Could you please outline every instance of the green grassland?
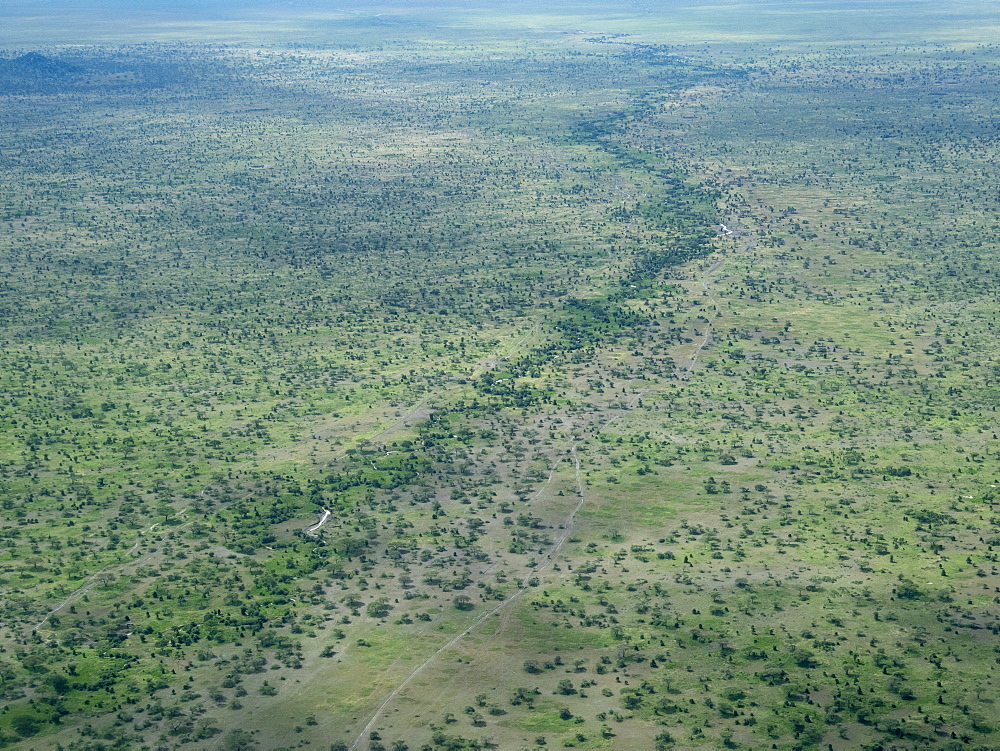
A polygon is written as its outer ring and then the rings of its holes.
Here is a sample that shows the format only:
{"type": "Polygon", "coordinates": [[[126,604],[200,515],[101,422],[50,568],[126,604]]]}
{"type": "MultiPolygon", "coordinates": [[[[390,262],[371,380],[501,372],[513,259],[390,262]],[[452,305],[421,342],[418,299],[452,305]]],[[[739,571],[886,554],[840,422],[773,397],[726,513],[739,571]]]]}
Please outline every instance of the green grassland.
{"type": "Polygon", "coordinates": [[[1000,525],[997,458],[997,62],[989,7],[903,4],[892,28],[877,25],[870,8],[787,5],[608,9],[585,4],[497,11],[430,8],[299,10],[140,11],[130,26],[70,8],[60,25],[32,23],[25,7],[6,7],[8,55],[0,63],[0,311],[0,746],[12,748],[662,748],[996,748],[1000,525]]]}

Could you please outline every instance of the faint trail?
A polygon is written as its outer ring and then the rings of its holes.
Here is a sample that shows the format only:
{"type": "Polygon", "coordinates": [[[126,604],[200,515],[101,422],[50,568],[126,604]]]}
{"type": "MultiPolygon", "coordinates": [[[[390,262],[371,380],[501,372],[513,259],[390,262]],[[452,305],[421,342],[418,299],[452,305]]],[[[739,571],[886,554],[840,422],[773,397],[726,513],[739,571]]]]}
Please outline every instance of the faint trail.
{"type": "MultiPolygon", "coordinates": [[[[32,632],[37,632],[49,619],[53,615],[58,612],[95,587],[99,582],[100,577],[111,569],[119,570],[127,566],[138,566],[148,562],[154,558],[154,553],[147,553],[143,558],[127,561],[118,561],[107,564],[87,578],[84,583],[46,613],[43,619],[32,627],[32,632]]],[[[130,555],[137,551],[142,542],[141,536],[124,555],[130,555]]],[[[190,525],[194,522],[188,522],[177,527],[177,531],[190,525]]],[[[157,523],[148,528],[146,532],[152,531],[159,524],[157,523]]]]}
{"type": "MultiPolygon", "coordinates": [[[[579,501],[570,514],[564,525],[563,532],[547,555],[549,564],[553,558],[559,551],[569,538],[575,518],[585,502],[584,488],[580,466],[580,461],[577,451],[577,447],[575,444],[570,451],[574,465],[575,476],[575,480],[579,501]]],[[[547,567],[547,563],[536,569],[537,572],[547,567]]]]}
{"type": "MultiPolygon", "coordinates": [[[[477,618],[467,627],[430,655],[419,665],[396,687],[376,710],[370,721],[361,731],[350,746],[351,750],[357,749],[388,706],[396,699],[409,683],[441,654],[451,648],[485,621],[498,613],[521,596],[530,586],[529,582],[537,573],[546,569],[570,536],[573,521],[585,502],[579,459],[574,446],[569,450],[574,462],[579,500],[569,516],[561,534],[546,555],[546,561],[526,574],[519,584],[517,589],[493,608],[477,618]]],[[[535,498],[550,484],[557,467],[565,460],[561,458],[556,460],[548,478],[535,498]]]]}
{"type": "MultiPolygon", "coordinates": [[[[685,381],[691,374],[697,363],[697,359],[700,354],[712,341],[714,330],[711,320],[708,320],[703,338],[694,351],[682,376],[685,381]]],[[[708,286],[706,279],[721,267],[726,259],[720,258],[702,274],[699,283],[705,294],[709,297],[717,315],[720,311],[720,306],[718,301],[708,286]]]]}
{"type": "MultiPolygon", "coordinates": [[[[406,414],[400,417],[395,421],[375,434],[371,436],[368,440],[374,443],[410,421],[421,417],[420,412],[424,410],[428,397],[425,397],[409,408],[406,414]]],[[[345,449],[340,452],[341,454],[346,453],[345,449]]]]}
{"type": "Polygon", "coordinates": [[[32,632],[36,632],[40,628],[47,622],[50,617],[74,601],[79,597],[88,592],[98,583],[98,578],[110,568],[117,564],[108,564],[87,578],[84,583],[49,611],[40,622],[33,626],[32,632]]]}
{"type": "Polygon", "coordinates": [[[713,334],[713,328],[710,322],[706,328],[704,336],[702,341],[695,350],[690,359],[682,378],[686,380],[690,375],[697,363],[697,357],[711,342],[713,334]]]}
{"type": "MultiPolygon", "coordinates": [[[[702,340],[693,353],[681,377],[682,381],[688,379],[697,363],[697,358],[712,341],[714,336],[714,325],[709,319],[702,340]]],[[[699,280],[699,284],[711,301],[717,315],[722,312],[720,304],[707,283],[708,279],[725,264],[726,258],[722,256],[704,272],[699,280]]],[[[755,245],[755,237],[750,235],[743,247],[738,252],[742,253],[750,250],[755,245]]],[[[719,225],[724,228],[727,235],[732,235],[733,231],[724,224],[719,225]]]]}
{"type": "Polygon", "coordinates": [[[530,328],[515,341],[510,344],[502,351],[490,357],[475,364],[473,374],[474,377],[495,369],[500,363],[510,358],[511,354],[521,347],[537,330],[539,326],[539,322],[535,321],[530,328]]]}
{"type": "Polygon", "coordinates": [[[466,628],[429,656],[408,675],[389,695],[377,709],[369,722],[362,730],[350,746],[350,750],[357,749],[387,707],[393,702],[412,680],[440,654],[446,651],[461,640],[483,622],[497,613],[522,594],[527,589],[529,576],[519,584],[519,588],[506,599],[478,618],[466,628]]]}

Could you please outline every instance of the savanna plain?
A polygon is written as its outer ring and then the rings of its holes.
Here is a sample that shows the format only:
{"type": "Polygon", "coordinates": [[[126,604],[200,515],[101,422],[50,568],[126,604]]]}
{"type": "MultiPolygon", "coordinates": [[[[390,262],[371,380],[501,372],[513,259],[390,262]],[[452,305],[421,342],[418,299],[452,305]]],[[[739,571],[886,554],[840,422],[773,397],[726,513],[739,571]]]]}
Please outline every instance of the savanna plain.
{"type": "Polygon", "coordinates": [[[1000,577],[998,146],[1000,67],[996,11],[987,2],[949,5],[902,1],[881,10],[854,3],[727,3],[716,7],[506,3],[494,8],[245,6],[145,8],[6,4],[0,14],[0,747],[15,749],[751,749],[997,749],[1000,577]]]}

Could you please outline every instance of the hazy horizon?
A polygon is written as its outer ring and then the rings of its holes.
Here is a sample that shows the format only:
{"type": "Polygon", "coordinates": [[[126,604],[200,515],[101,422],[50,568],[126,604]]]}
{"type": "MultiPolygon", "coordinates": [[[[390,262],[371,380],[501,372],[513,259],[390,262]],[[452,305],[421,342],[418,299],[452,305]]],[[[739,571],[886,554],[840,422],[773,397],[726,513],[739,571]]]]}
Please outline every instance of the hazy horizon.
{"type": "Polygon", "coordinates": [[[625,33],[676,44],[750,42],[796,44],[823,44],[887,39],[952,43],[972,42],[967,29],[974,26],[980,39],[984,29],[998,26],[994,6],[986,1],[950,7],[924,0],[902,0],[874,5],[856,0],[840,0],[830,3],[733,0],[710,4],[682,2],[651,3],[635,0],[617,3],[576,0],[557,0],[541,6],[521,0],[485,2],[413,2],[379,3],[351,1],[333,3],[218,0],[212,3],[162,0],[137,7],[133,3],[53,0],[31,3],[22,0],[0,4],[0,49],[18,49],[30,46],[149,42],[195,42],[273,44],[335,44],[343,34],[375,33],[391,39],[464,33],[519,34],[590,32],[625,33]]]}

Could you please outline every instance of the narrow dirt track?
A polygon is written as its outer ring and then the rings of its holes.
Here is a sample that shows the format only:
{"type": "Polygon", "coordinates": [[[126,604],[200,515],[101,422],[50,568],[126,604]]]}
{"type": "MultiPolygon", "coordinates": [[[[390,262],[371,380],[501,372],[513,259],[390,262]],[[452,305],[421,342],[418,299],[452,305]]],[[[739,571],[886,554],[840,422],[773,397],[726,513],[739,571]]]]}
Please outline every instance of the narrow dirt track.
{"type": "MultiPolygon", "coordinates": [[[[353,751],[360,748],[365,738],[390,704],[398,697],[411,681],[433,662],[438,656],[450,649],[487,620],[500,613],[517,600],[530,587],[529,581],[550,566],[559,552],[570,537],[575,519],[586,502],[585,488],[577,448],[585,439],[581,439],[570,446],[565,455],[573,461],[578,501],[561,526],[561,533],[546,553],[544,562],[527,573],[519,584],[517,589],[501,602],[478,618],[462,631],[430,655],[411,672],[385,699],[349,747],[353,751]]],[[[645,392],[636,392],[628,404],[628,409],[602,422],[592,433],[591,439],[627,414],[645,392]]],[[[558,468],[565,460],[565,456],[555,461],[546,480],[534,497],[539,497],[552,481],[558,468]]]]}

